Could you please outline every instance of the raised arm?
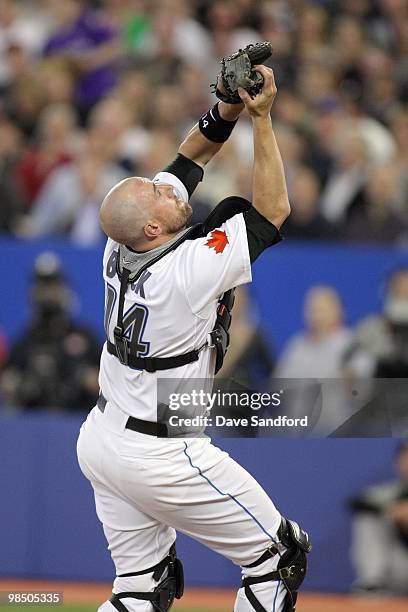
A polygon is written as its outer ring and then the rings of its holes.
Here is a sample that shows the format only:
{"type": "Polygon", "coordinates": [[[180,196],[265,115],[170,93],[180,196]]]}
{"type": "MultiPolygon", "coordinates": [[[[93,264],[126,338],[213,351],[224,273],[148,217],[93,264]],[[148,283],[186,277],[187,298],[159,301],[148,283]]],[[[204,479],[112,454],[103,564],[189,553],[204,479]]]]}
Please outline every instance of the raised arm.
{"type": "Polygon", "coordinates": [[[239,88],[239,94],[244,103],[251,117],[253,125],[254,160],[253,173],[253,205],[256,210],[275,226],[278,230],[290,213],[290,209],[282,160],[273,130],[270,112],[277,91],[272,70],[260,64],[254,68],[264,76],[264,85],[261,91],[253,100],[244,89],[239,88]]]}
{"type": "Polygon", "coordinates": [[[230,135],[244,107],[244,103],[236,104],[231,104],[221,101],[216,104],[200,118],[197,124],[191,129],[186,138],[179,147],[177,157],[163,170],[177,176],[184,184],[190,197],[203,177],[203,168],[216,154],[230,135]]]}
{"type": "Polygon", "coordinates": [[[208,163],[220,149],[229,136],[240,114],[244,108],[244,104],[230,104],[220,101],[213,108],[203,115],[197,124],[191,129],[186,138],[180,146],[178,152],[202,167],[208,163]],[[216,137],[218,141],[214,140],[216,137]]]}

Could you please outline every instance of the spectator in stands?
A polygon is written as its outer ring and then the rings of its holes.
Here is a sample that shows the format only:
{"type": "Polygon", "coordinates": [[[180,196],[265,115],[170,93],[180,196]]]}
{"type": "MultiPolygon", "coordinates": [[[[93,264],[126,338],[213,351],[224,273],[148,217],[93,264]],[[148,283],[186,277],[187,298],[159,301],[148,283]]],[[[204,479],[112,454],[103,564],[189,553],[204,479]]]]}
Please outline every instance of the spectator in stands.
{"type": "Polygon", "coordinates": [[[126,147],[126,142],[131,126],[131,113],[126,106],[124,101],[118,98],[108,97],[103,100],[94,106],[89,116],[88,125],[88,137],[90,148],[90,153],[93,157],[113,166],[123,165],[126,167],[128,151],[126,147]]]}
{"type": "Polygon", "coordinates": [[[231,138],[224,144],[222,149],[217,155],[217,164],[209,164],[206,168],[206,174],[207,180],[200,183],[195,193],[198,197],[207,202],[213,207],[229,193],[233,193],[237,188],[237,173],[240,167],[240,160],[238,151],[234,139],[231,138]]]}
{"type": "Polygon", "coordinates": [[[172,130],[166,129],[160,129],[150,131],[150,137],[145,149],[144,155],[138,160],[138,173],[143,176],[153,177],[155,173],[155,168],[160,167],[164,167],[166,164],[165,160],[174,157],[177,150],[177,141],[172,130]]]}
{"type": "Polygon", "coordinates": [[[309,416],[309,429],[319,436],[328,436],[340,426],[350,415],[351,408],[344,395],[342,379],[343,375],[342,366],[343,355],[351,340],[351,331],[345,326],[343,307],[340,297],[334,288],[325,286],[314,286],[307,292],[304,304],[305,329],[288,341],[278,362],[274,374],[275,378],[290,379],[282,383],[286,391],[286,406],[291,418],[309,416]],[[314,379],[310,381],[301,379],[314,379]]]}
{"type": "Polygon", "coordinates": [[[408,226],[405,218],[401,213],[401,205],[398,199],[401,189],[398,179],[398,172],[394,164],[386,164],[372,169],[364,189],[362,205],[353,211],[346,222],[344,236],[350,241],[378,243],[406,242],[408,238],[408,226]]]}
{"type": "Polygon", "coordinates": [[[221,57],[233,53],[236,49],[245,47],[249,43],[259,42],[261,40],[259,34],[255,29],[246,26],[246,15],[245,7],[233,0],[217,0],[209,4],[206,21],[208,26],[212,41],[215,57],[221,57]]]}
{"type": "Polygon", "coordinates": [[[360,76],[358,68],[360,60],[364,50],[364,37],[362,23],[359,19],[349,15],[340,15],[334,20],[333,29],[333,37],[332,41],[333,47],[333,53],[340,63],[342,72],[346,79],[359,82],[360,76]]]}
{"type": "Polygon", "coordinates": [[[125,114],[128,118],[128,125],[121,135],[120,152],[121,159],[126,163],[128,168],[136,174],[141,172],[137,169],[140,162],[142,162],[147,147],[149,146],[153,136],[151,127],[149,127],[150,103],[148,82],[146,74],[141,70],[128,69],[123,71],[120,77],[118,85],[112,93],[112,97],[115,101],[120,102],[125,110],[125,114]]]}
{"type": "Polygon", "coordinates": [[[306,295],[304,306],[305,329],[290,340],[284,349],[276,368],[274,376],[284,378],[340,378],[342,374],[342,357],[350,342],[352,332],[345,326],[343,307],[339,296],[334,288],[323,286],[315,286],[310,289],[306,295]]]}
{"type": "Polygon", "coordinates": [[[155,94],[151,101],[150,114],[149,121],[152,128],[155,129],[172,130],[176,132],[180,131],[179,136],[189,130],[187,126],[183,125],[183,121],[186,116],[187,109],[185,100],[178,87],[173,84],[163,84],[156,87],[155,94]],[[176,115],[179,119],[175,125],[174,119],[176,115]]]}
{"type": "Polygon", "coordinates": [[[322,7],[318,6],[314,3],[306,3],[298,17],[298,37],[299,53],[301,57],[309,60],[317,57],[321,52],[326,50],[328,27],[328,12],[322,7]]]}
{"type": "Polygon", "coordinates": [[[69,237],[72,241],[83,246],[90,246],[99,243],[103,238],[99,223],[99,210],[103,195],[119,181],[125,177],[125,173],[117,166],[107,165],[100,159],[96,158],[89,153],[91,145],[89,140],[85,150],[75,158],[74,162],[58,168],[52,172],[35,202],[32,214],[26,222],[25,230],[27,234],[33,237],[56,235],[69,237]]]}
{"type": "MultiPolygon", "coordinates": [[[[295,81],[297,67],[293,50],[296,44],[295,38],[296,34],[296,20],[291,4],[284,2],[262,2],[258,21],[258,25],[261,35],[262,40],[268,40],[273,41],[273,68],[276,82],[279,83],[280,93],[284,93],[290,91],[295,81]]],[[[275,115],[279,104],[280,95],[276,102],[275,115]]]]}
{"type": "Polygon", "coordinates": [[[192,15],[194,8],[189,0],[164,0],[156,4],[151,16],[151,25],[137,50],[152,70],[152,75],[155,82],[173,82],[171,75],[183,61],[199,65],[201,69],[205,71],[212,59],[212,42],[207,31],[192,15]]]}
{"type": "Polygon", "coordinates": [[[37,81],[46,101],[46,105],[69,105],[75,113],[75,75],[68,60],[61,57],[51,57],[44,59],[38,63],[36,73],[37,81]]]}
{"type": "Polygon", "coordinates": [[[72,136],[75,126],[75,116],[70,105],[48,105],[41,114],[38,123],[38,132],[35,144],[26,150],[17,168],[17,177],[24,193],[29,208],[41,190],[47,178],[54,169],[71,161],[72,157],[72,136]]]}
{"type": "Polygon", "coordinates": [[[344,364],[347,373],[351,376],[363,378],[370,377],[385,378],[389,377],[402,378],[408,378],[408,267],[404,267],[392,273],[387,283],[383,312],[377,315],[371,315],[360,322],[356,329],[350,346],[345,355],[344,364]]]}
{"type": "Polygon", "coordinates": [[[44,94],[36,74],[32,71],[28,71],[15,80],[5,94],[3,102],[7,115],[24,135],[28,142],[36,133],[38,117],[43,109],[46,101],[44,94]]]}
{"type": "Polygon", "coordinates": [[[60,260],[53,253],[43,252],[35,261],[31,295],[33,306],[32,318],[27,327],[11,348],[9,359],[1,376],[1,389],[3,397],[10,406],[30,409],[37,408],[63,408],[71,410],[88,410],[96,401],[98,390],[98,368],[100,352],[100,344],[92,331],[74,321],[69,312],[72,299],[71,290],[63,274],[60,260]]]}
{"type": "Polygon", "coordinates": [[[347,131],[342,125],[340,130],[336,133],[331,145],[331,152],[333,156],[333,163],[324,189],[321,195],[321,212],[328,221],[336,223],[344,222],[354,208],[361,205],[362,191],[367,179],[369,161],[367,147],[363,138],[347,131]]]}
{"type": "Polygon", "coordinates": [[[133,126],[136,124],[146,130],[147,114],[149,109],[150,101],[149,82],[144,70],[140,69],[126,69],[121,73],[118,84],[112,95],[123,102],[131,116],[131,123],[133,126]]]}
{"type": "Polygon", "coordinates": [[[16,54],[21,58],[24,64],[33,64],[41,52],[51,26],[49,15],[38,2],[17,2],[13,0],[0,0],[0,91],[8,86],[16,76],[15,67],[16,54]]]}
{"type": "Polygon", "coordinates": [[[76,84],[76,101],[81,111],[85,112],[111,90],[117,82],[117,72],[114,67],[114,63],[122,54],[122,49],[117,31],[96,12],[89,9],[88,3],[83,0],[49,0],[49,6],[58,25],[51,35],[45,45],[44,52],[46,56],[58,56],[67,59],[79,75],[76,84]]]}
{"type": "Polygon", "coordinates": [[[306,167],[299,167],[296,171],[292,179],[291,186],[291,198],[290,196],[292,210],[291,215],[285,223],[284,232],[285,237],[296,238],[302,240],[318,239],[323,240],[328,240],[336,238],[337,234],[335,225],[328,222],[319,211],[319,190],[320,184],[317,176],[312,170],[306,167]]]}
{"type": "Polygon", "coordinates": [[[281,152],[285,170],[285,174],[287,179],[289,198],[292,196],[292,182],[293,178],[296,174],[298,167],[302,165],[307,148],[307,143],[305,138],[302,133],[301,133],[292,126],[284,123],[277,123],[275,130],[276,138],[281,152]]]}
{"type": "Polygon", "coordinates": [[[354,590],[360,594],[399,595],[408,595],[408,442],[403,442],[398,449],[395,460],[395,467],[397,478],[393,481],[370,487],[364,490],[349,503],[354,514],[352,536],[352,559],[357,575],[357,579],[354,585],[354,590]]]}
{"type": "Polygon", "coordinates": [[[180,79],[180,84],[182,88],[185,108],[185,111],[188,115],[190,123],[205,113],[211,103],[210,98],[211,96],[207,86],[207,79],[199,67],[192,64],[185,64],[181,70],[180,79]]]}
{"type": "Polygon", "coordinates": [[[120,31],[127,53],[133,55],[137,55],[145,43],[146,39],[150,34],[152,25],[152,14],[154,11],[154,4],[148,0],[105,0],[101,8],[105,17],[111,25],[120,31]]]}

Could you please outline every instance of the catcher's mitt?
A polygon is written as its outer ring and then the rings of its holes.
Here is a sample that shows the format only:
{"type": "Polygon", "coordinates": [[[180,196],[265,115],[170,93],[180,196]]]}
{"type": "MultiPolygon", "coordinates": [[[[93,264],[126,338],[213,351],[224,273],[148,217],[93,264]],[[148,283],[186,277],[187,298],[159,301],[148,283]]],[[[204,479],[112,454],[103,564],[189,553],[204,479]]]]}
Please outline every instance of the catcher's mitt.
{"type": "Polygon", "coordinates": [[[255,65],[263,64],[272,54],[272,46],[270,42],[264,42],[249,45],[228,57],[222,59],[220,76],[225,92],[221,91],[215,83],[213,86],[213,91],[219,99],[230,104],[237,104],[242,102],[238,92],[238,87],[243,87],[253,99],[262,88],[263,84],[263,76],[251,68],[255,65]]]}

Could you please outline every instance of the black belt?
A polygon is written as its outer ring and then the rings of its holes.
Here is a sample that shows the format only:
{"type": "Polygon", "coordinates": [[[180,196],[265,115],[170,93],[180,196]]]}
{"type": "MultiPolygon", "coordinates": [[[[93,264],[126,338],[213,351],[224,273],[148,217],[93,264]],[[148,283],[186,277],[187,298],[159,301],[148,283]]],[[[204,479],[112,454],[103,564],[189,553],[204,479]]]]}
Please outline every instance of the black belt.
{"type": "Polygon", "coordinates": [[[150,373],[160,370],[164,370],[176,368],[198,360],[200,351],[206,344],[199,349],[195,349],[187,353],[171,357],[163,358],[150,357],[142,358],[129,353],[126,343],[124,346],[125,355],[119,354],[115,345],[109,341],[106,342],[108,352],[112,355],[120,359],[121,363],[135,369],[144,370],[150,373]]]}
{"type": "MultiPolygon", "coordinates": [[[[168,438],[168,433],[167,426],[162,423],[152,422],[139,419],[130,416],[126,423],[125,428],[144,434],[160,438],[168,438]]],[[[107,402],[106,398],[100,393],[97,401],[97,405],[100,411],[104,413],[107,402]]]]}

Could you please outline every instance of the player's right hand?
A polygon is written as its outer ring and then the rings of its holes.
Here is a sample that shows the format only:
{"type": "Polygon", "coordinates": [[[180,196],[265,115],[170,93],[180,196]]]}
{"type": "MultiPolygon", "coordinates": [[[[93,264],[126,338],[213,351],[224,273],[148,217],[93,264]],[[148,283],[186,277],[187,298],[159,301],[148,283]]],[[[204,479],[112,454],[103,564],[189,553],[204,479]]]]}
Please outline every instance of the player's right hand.
{"type": "Polygon", "coordinates": [[[274,100],[277,92],[277,88],[275,83],[273,70],[263,65],[257,65],[253,68],[262,75],[264,79],[264,83],[261,91],[252,99],[246,90],[242,88],[238,89],[239,96],[243,101],[248,112],[253,117],[264,117],[269,115],[274,100]]]}

